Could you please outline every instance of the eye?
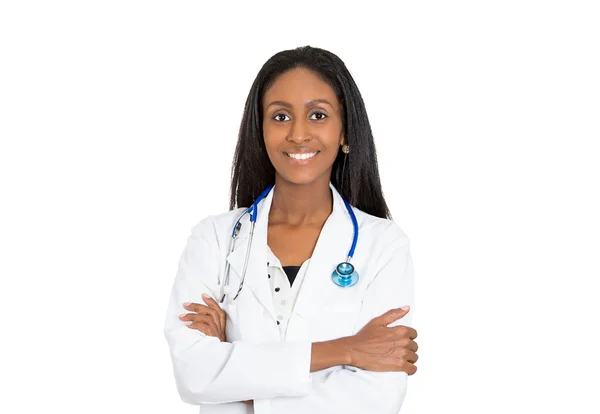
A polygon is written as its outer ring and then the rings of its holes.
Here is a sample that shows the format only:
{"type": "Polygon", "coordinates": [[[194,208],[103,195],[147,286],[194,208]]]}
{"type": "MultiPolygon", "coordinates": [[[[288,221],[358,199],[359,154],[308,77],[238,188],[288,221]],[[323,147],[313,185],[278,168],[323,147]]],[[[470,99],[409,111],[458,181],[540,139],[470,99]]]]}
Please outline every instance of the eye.
{"type": "Polygon", "coordinates": [[[325,113],[321,112],[314,112],[311,116],[311,120],[312,118],[313,120],[312,116],[316,115],[320,115],[319,116],[316,120],[320,120],[319,121],[324,119],[328,117],[327,116],[325,113]]]}
{"type": "Polygon", "coordinates": [[[290,118],[285,114],[281,113],[279,113],[275,115],[272,118],[278,122],[283,122],[286,120],[279,117],[286,117],[290,118]]]}

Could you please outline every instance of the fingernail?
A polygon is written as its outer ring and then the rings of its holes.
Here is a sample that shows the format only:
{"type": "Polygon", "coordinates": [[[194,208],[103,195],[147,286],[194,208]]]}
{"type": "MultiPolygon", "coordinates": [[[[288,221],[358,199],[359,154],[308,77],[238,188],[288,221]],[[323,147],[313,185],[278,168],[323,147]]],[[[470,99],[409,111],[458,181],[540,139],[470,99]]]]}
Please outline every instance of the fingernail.
{"type": "Polygon", "coordinates": [[[405,311],[408,311],[410,308],[410,306],[408,305],[406,305],[400,308],[401,309],[405,311]]]}
{"type": "Polygon", "coordinates": [[[189,321],[185,322],[185,325],[190,325],[194,322],[192,321],[189,321]]]}
{"type": "Polygon", "coordinates": [[[182,305],[187,306],[191,305],[191,302],[186,302],[182,305]]]}
{"type": "Polygon", "coordinates": [[[202,297],[206,299],[210,298],[210,296],[204,293],[203,292],[202,297]]]}
{"type": "Polygon", "coordinates": [[[179,317],[181,319],[187,315],[185,314],[180,314],[179,317]]]}

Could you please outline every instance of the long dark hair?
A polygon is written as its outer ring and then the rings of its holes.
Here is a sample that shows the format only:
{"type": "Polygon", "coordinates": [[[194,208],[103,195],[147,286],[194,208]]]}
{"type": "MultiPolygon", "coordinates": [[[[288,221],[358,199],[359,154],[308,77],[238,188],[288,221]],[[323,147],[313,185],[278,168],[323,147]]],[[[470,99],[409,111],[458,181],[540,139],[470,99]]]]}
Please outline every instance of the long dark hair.
{"type": "Polygon", "coordinates": [[[262,67],[253,83],[246,101],[233,161],[231,187],[230,210],[240,207],[249,207],[266,187],[275,183],[275,170],[269,158],[265,147],[262,124],[263,118],[262,101],[265,91],[272,85],[278,76],[289,70],[301,67],[312,71],[332,87],[342,108],[343,129],[346,134],[346,142],[350,147],[350,153],[344,154],[340,149],[333,165],[330,181],[344,198],[353,206],[369,214],[382,218],[391,218],[381,187],[374,141],[364,102],[357,86],[343,61],[336,55],[326,50],[309,46],[304,46],[290,50],[282,51],[272,56],[262,67]],[[344,157],[349,157],[343,172],[344,176],[342,181],[342,170],[344,157]]]}

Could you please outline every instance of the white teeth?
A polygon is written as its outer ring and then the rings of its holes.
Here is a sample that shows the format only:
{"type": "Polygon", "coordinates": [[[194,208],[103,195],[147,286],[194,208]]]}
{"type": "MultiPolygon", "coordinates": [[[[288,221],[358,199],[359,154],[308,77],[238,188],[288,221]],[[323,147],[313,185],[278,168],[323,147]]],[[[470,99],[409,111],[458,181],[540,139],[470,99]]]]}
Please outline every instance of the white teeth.
{"type": "Polygon", "coordinates": [[[313,153],[293,154],[286,153],[286,155],[290,157],[295,159],[302,160],[310,158],[317,154],[317,152],[313,153]]]}

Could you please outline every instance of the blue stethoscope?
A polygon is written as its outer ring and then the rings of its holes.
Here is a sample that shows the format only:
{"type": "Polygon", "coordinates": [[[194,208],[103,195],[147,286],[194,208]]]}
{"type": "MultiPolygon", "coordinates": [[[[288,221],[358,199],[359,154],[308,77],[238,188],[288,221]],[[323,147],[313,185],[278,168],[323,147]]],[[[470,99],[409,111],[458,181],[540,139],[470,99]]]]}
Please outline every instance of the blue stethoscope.
{"type": "MultiPolygon", "coordinates": [[[[353,241],[346,261],[337,265],[331,276],[333,281],[337,286],[344,287],[351,287],[357,283],[359,276],[355,268],[350,262],[354,254],[358,238],[358,225],[356,217],[350,204],[343,198],[346,208],[351,217],[354,229],[353,241]]],[[[233,252],[235,245],[235,241],[241,229],[241,220],[245,214],[250,214],[251,229],[249,235],[249,240],[240,283],[238,290],[233,300],[237,298],[241,291],[243,286],[250,253],[254,230],[258,212],[258,205],[268,194],[273,187],[272,185],[263,191],[250,207],[239,217],[234,226],[230,242],[229,253],[233,252]]],[[[230,266],[229,262],[226,262],[225,277],[221,287],[220,302],[223,303],[226,295],[231,293],[231,289],[228,284],[229,280],[230,266]]]]}

